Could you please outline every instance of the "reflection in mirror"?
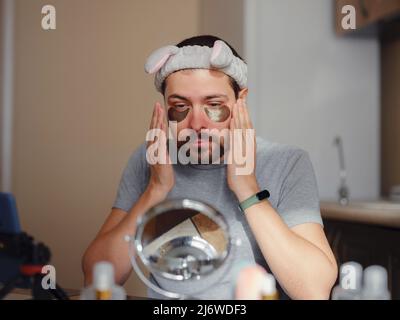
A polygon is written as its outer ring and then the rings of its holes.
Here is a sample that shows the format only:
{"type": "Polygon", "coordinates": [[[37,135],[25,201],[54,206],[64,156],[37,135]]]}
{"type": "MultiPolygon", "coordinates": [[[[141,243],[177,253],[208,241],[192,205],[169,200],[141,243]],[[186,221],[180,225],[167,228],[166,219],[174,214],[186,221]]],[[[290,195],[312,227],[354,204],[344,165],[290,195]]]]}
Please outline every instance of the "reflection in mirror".
{"type": "Polygon", "coordinates": [[[151,272],[158,274],[167,279],[179,280],[198,279],[202,276],[209,274],[223,263],[229,251],[229,235],[225,221],[222,216],[212,208],[200,202],[186,199],[168,201],[157,206],[147,213],[143,222],[138,228],[136,239],[139,246],[141,259],[151,272]]]}

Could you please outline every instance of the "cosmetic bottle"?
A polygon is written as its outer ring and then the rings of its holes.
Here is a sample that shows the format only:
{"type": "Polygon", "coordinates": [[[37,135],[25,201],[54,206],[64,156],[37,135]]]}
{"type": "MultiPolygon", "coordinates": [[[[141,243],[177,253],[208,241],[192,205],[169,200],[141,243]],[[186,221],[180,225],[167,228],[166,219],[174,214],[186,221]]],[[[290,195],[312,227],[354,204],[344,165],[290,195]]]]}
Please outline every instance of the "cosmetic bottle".
{"type": "Polygon", "coordinates": [[[80,296],[81,300],[126,300],[126,293],[123,287],[119,286],[115,284],[114,275],[114,269],[112,264],[108,262],[99,262],[94,266],[93,275],[93,284],[83,289],[80,296]]]}

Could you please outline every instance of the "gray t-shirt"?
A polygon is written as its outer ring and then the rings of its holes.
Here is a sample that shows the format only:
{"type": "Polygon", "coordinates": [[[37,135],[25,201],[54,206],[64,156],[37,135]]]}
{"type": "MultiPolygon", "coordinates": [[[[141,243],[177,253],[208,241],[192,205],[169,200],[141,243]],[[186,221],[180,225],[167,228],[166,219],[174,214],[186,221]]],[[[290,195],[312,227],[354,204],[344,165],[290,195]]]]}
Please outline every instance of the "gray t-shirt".
{"type": "MultiPolygon", "coordinates": [[[[229,265],[236,265],[241,262],[257,263],[269,270],[268,266],[260,250],[244,215],[238,208],[238,200],[228,186],[226,176],[226,165],[183,165],[177,164],[173,165],[175,176],[175,186],[168,195],[168,199],[187,198],[203,201],[213,206],[224,215],[228,223],[232,237],[241,240],[241,246],[235,247],[234,252],[211,278],[200,280],[201,284],[172,284],[153,275],[152,282],[167,290],[176,290],[190,294],[197,291],[201,286],[207,287],[207,281],[217,281],[213,286],[202,293],[194,295],[200,299],[233,299],[234,270],[229,265]]],[[[270,193],[269,201],[289,228],[305,223],[317,223],[323,225],[320,213],[318,188],[312,164],[307,152],[297,147],[271,142],[257,136],[256,176],[260,189],[267,189],[270,193]]],[[[146,188],[149,178],[149,166],[146,160],[146,145],[142,144],[131,156],[124,171],[113,207],[121,209],[128,212],[146,188]]],[[[150,289],[149,297],[162,298],[150,289]]]]}

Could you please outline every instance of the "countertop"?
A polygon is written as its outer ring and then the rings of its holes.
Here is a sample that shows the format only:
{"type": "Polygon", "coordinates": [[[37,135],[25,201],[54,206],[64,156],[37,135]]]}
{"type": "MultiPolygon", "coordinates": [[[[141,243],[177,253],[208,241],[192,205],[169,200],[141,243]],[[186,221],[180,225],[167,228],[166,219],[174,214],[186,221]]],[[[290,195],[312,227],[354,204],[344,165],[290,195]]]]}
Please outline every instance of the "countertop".
{"type": "MultiPolygon", "coordinates": [[[[32,298],[31,289],[22,289],[16,288],[11,291],[4,299],[5,300],[31,300],[32,298]]],[[[80,290],[72,289],[64,289],[64,291],[70,300],[80,300],[80,290]]],[[[127,300],[151,300],[151,299],[144,297],[139,297],[127,295],[127,300]]]]}
{"type": "Polygon", "coordinates": [[[400,202],[393,202],[383,199],[379,200],[364,200],[350,201],[348,205],[340,205],[337,201],[329,200],[321,201],[320,204],[321,214],[324,219],[329,219],[361,223],[396,228],[400,228],[400,202]]]}

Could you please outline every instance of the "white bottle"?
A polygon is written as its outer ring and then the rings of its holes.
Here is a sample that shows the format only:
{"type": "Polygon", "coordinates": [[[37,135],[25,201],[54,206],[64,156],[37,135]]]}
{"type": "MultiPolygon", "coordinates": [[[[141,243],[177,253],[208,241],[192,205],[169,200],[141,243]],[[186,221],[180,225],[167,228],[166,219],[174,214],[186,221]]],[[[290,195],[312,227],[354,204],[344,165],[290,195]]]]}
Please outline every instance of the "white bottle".
{"type": "Polygon", "coordinates": [[[261,299],[264,300],[278,300],[279,298],[278,292],[276,286],[276,281],[273,275],[269,273],[266,273],[262,282],[261,287],[261,299]]]}
{"type": "Polygon", "coordinates": [[[390,300],[391,298],[390,293],[388,289],[388,275],[386,270],[383,266],[373,265],[365,269],[364,274],[364,284],[362,292],[362,300],[390,300]]]}
{"type": "Polygon", "coordinates": [[[348,262],[343,264],[342,264],[340,268],[339,283],[332,291],[332,300],[361,300],[362,284],[362,280],[363,268],[359,263],[355,262],[348,262]]]}
{"type": "Polygon", "coordinates": [[[95,264],[93,272],[93,284],[83,289],[81,293],[80,300],[126,300],[126,293],[123,287],[121,287],[115,284],[114,275],[114,269],[112,264],[108,262],[99,262],[95,264]]]}

